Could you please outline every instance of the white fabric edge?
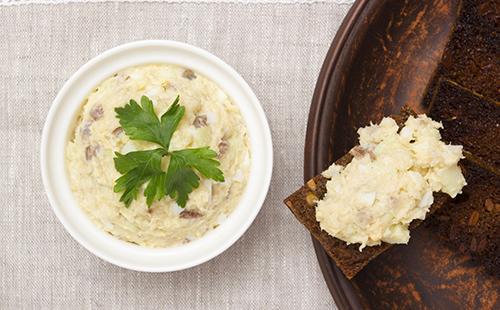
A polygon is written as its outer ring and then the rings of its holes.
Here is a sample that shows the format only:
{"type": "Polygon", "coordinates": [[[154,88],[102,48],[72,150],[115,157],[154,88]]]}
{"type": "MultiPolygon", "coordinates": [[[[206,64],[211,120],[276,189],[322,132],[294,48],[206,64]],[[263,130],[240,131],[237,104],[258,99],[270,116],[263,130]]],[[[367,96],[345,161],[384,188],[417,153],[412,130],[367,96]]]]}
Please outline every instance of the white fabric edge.
{"type": "Polygon", "coordinates": [[[306,4],[325,3],[340,4],[338,5],[347,4],[351,4],[356,0],[0,0],[0,6],[14,6],[43,4],[47,5],[51,5],[75,3],[105,3],[109,2],[120,3],[144,3],[148,2],[169,3],[196,3],[200,4],[205,3],[222,3],[245,4],[306,4]]]}

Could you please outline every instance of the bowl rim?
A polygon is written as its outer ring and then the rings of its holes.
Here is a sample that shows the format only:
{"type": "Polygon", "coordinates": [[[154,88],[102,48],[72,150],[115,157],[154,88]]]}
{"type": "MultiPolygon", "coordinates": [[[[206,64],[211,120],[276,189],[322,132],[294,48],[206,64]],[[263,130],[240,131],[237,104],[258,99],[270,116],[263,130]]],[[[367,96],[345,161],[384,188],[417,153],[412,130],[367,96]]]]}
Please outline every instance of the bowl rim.
{"type": "Polygon", "coordinates": [[[243,235],[253,222],[263,205],[271,182],[273,162],[273,152],[271,132],[266,116],[258,99],[248,84],[232,67],[206,50],[182,42],[167,40],[143,40],[126,43],[107,50],[94,57],[78,69],[64,84],[54,99],[47,115],[42,134],[40,152],[41,175],[46,194],[54,212],[66,230],[79,244],[98,257],[117,266],[132,270],[150,272],[167,272],[185,269],[201,264],[219,255],[231,246],[243,235]],[[68,137],[74,125],[74,119],[80,110],[84,99],[91,89],[117,71],[128,67],[150,63],[175,64],[193,69],[218,84],[239,108],[246,125],[250,141],[251,165],[249,178],[243,195],[235,208],[229,215],[226,221],[200,238],[185,245],[159,249],[133,245],[112,236],[93,224],[73,198],[65,169],[64,154],[68,137]],[[124,253],[113,253],[118,249],[124,253]],[[72,211],[69,217],[67,211],[72,211]],[[61,157],[64,163],[60,164],[61,157]]]}

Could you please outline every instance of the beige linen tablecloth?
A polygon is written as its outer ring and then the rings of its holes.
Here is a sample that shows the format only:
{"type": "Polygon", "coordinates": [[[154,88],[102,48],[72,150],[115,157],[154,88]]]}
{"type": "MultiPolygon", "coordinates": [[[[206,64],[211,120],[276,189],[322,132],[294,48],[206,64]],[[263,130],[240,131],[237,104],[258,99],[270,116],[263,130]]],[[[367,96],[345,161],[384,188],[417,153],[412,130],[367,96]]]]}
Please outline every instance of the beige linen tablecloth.
{"type": "Polygon", "coordinates": [[[326,1],[304,1],[300,3],[203,3],[122,2],[7,5],[3,0],[0,4],[0,151],[0,309],[156,309],[324,309],[336,308],[319,269],[309,235],[282,203],[282,199],[302,183],[303,149],[308,110],[317,76],[330,43],[350,5],[326,1]],[[262,210],[251,227],[239,241],[224,253],[201,266],[174,273],[150,274],[126,270],[104,262],[87,251],[71,238],[52,212],[42,186],[39,164],[40,135],[51,102],[67,78],[88,60],[107,49],[126,42],[144,39],[169,39],[182,41],[204,48],[220,57],[241,73],[260,99],[269,120],[274,144],[274,171],[270,190],[262,210]]]}

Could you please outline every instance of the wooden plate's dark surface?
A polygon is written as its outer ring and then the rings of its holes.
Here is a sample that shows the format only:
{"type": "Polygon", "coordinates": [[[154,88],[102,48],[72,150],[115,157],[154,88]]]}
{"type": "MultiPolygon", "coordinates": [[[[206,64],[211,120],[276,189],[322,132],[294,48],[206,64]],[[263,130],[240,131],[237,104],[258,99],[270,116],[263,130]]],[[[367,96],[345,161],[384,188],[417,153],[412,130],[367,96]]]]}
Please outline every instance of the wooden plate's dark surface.
{"type": "MultiPolygon", "coordinates": [[[[358,0],[353,6],[336,36],[328,53],[318,80],[309,115],[305,152],[304,179],[308,180],[319,173],[344,154],[355,144],[357,139],[356,130],[372,121],[378,121],[385,115],[398,112],[405,103],[420,113],[426,111],[425,98],[463,5],[460,0],[433,0],[419,1],[385,0],[358,0]]],[[[467,256],[457,251],[427,225],[423,225],[413,233],[409,245],[393,247],[372,262],[351,281],[347,280],[323,250],[319,243],[313,240],[318,260],[328,286],[337,304],[340,309],[384,308],[439,309],[493,309],[499,306],[499,280],[485,272],[467,256]]]]}

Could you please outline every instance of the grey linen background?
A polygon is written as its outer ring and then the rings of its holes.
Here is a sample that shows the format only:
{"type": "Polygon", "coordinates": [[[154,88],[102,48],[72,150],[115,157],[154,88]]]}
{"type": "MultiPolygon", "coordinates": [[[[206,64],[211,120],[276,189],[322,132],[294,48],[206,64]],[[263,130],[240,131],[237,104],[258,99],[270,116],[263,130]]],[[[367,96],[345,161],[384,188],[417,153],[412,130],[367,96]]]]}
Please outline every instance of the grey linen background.
{"type": "Polygon", "coordinates": [[[303,146],[308,110],[316,79],[328,47],[349,6],[330,3],[302,4],[257,4],[107,3],[0,7],[0,137],[3,145],[0,149],[0,309],[78,309],[146,308],[211,309],[319,309],[336,308],[318,267],[309,235],[282,203],[282,199],[302,183],[303,146]],[[153,274],[135,272],[116,267],[97,258],[74,241],[55,217],[44,193],[39,170],[39,146],[42,127],[52,100],[67,78],[89,59],[107,49],[126,42],[141,39],[171,39],[183,41],[202,47],[221,57],[241,73],[257,94],[269,119],[273,137],[275,161],[272,183],[265,205],[252,226],[238,242],[223,254],[203,265],[175,273],[153,274]]]}

